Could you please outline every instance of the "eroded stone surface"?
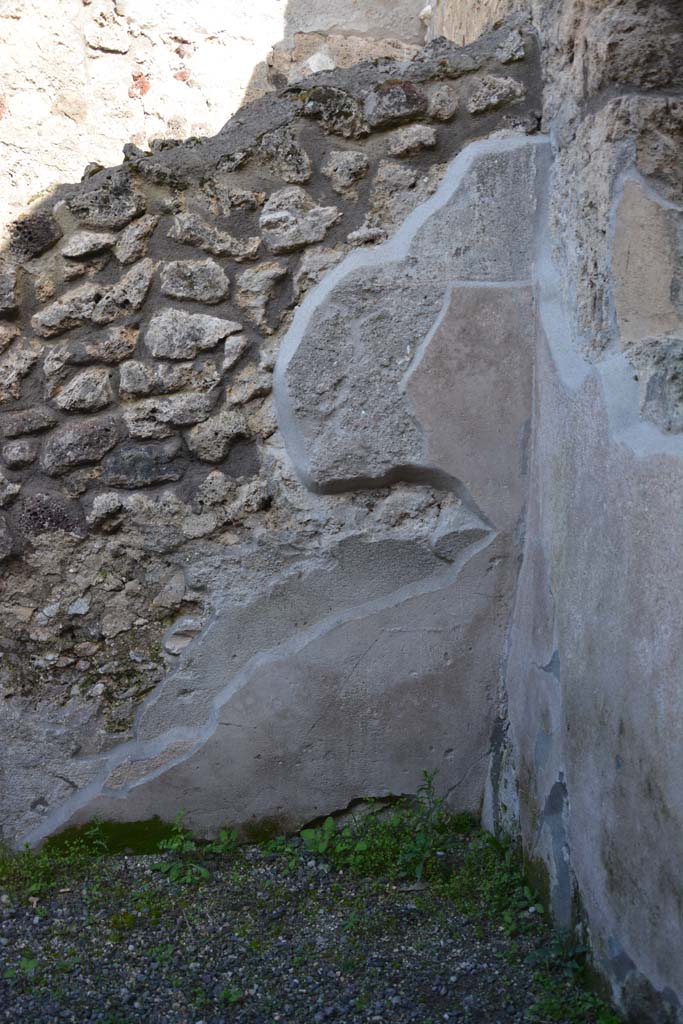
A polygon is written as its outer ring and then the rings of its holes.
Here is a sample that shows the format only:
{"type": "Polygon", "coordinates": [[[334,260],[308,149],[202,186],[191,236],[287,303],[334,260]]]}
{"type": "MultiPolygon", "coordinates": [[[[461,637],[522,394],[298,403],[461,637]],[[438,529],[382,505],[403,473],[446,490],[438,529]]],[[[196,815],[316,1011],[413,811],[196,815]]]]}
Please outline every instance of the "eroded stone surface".
{"type": "Polygon", "coordinates": [[[376,87],[367,94],[364,103],[364,118],[372,128],[383,128],[412,120],[426,113],[428,104],[424,93],[411,82],[392,81],[376,87]]]}
{"type": "Polygon", "coordinates": [[[524,87],[512,78],[491,76],[485,76],[475,84],[467,103],[467,108],[470,113],[477,114],[497,108],[511,101],[519,99],[524,95],[524,87]]]}
{"type": "Polygon", "coordinates": [[[365,176],[369,168],[369,161],[366,155],[358,151],[340,150],[332,150],[322,165],[321,170],[324,175],[329,178],[334,190],[342,195],[355,186],[358,181],[365,176]]]}
{"type": "Polygon", "coordinates": [[[207,351],[213,349],[221,340],[241,329],[241,325],[236,322],[202,314],[187,313],[181,310],[166,310],[154,316],[145,335],[145,345],[153,356],[169,359],[183,359],[194,358],[198,351],[207,351]]]}
{"type": "Polygon", "coordinates": [[[232,256],[238,261],[254,259],[258,252],[260,241],[259,237],[240,239],[214,227],[196,215],[186,213],[175,216],[173,224],[169,233],[169,237],[188,245],[194,246],[218,256],[232,256]]]}
{"type": "Polygon", "coordinates": [[[119,427],[118,421],[113,415],[66,425],[57,429],[44,444],[41,460],[45,472],[52,476],[57,476],[76,466],[99,462],[104,455],[113,448],[118,439],[119,427]]]}
{"type": "Polygon", "coordinates": [[[149,214],[139,218],[123,230],[118,237],[114,247],[114,254],[121,264],[129,264],[145,257],[147,253],[147,243],[158,222],[158,216],[149,214]]]}
{"type": "Polygon", "coordinates": [[[163,265],[160,273],[162,294],[174,298],[214,304],[227,297],[230,285],[229,278],[218,264],[209,258],[205,260],[195,260],[175,261],[163,265]]]}
{"type": "Polygon", "coordinates": [[[58,392],[54,398],[55,404],[65,411],[72,412],[90,412],[99,410],[110,404],[113,399],[111,370],[92,368],[83,371],[77,374],[62,388],[58,392]]]}
{"type": "Polygon", "coordinates": [[[186,436],[188,447],[202,461],[214,463],[223,461],[236,440],[246,436],[246,427],[243,416],[239,412],[232,410],[223,410],[190,430],[186,436]]]}
{"type": "Polygon", "coordinates": [[[413,155],[421,150],[435,148],[437,141],[436,129],[424,125],[414,125],[397,131],[389,144],[389,151],[392,156],[400,157],[413,155]]]}
{"type": "Polygon", "coordinates": [[[275,287],[287,274],[287,265],[275,261],[271,261],[266,263],[262,263],[259,267],[242,272],[237,279],[235,298],[237,305],[248,314],[255,324],[266,333],[272,333],[267,317],[267,308],[275,287]]]}
{"type": "Polygon", "coordinates": [[[69,208],[81,223],[89,227],[118,229],[124,227],[137,216],[145,212],[145,200],[132,184],[126,169],[117,169],[96,175],[79,194],[68,201],[69,208]]]}
{"type": "Polygon", "coordinates": [[[192,425],[206,418],[215,403],[215,394],[200,392],[188,392],[169,396],[148,398],[135,403],[124,410],[124,420],[131,436],[138,439],[163,438],[170,436],[173,427],[192,425]]]}
{"type": "Polygon", "coordinates": [[[274,193],[265,205],[259,219],[259,223],[265,243],[273,253],[280,254],[292,252],[323,240],[328,230],[342,215],[336,207],[323,207],[316,204],[302,188],[292,187],[274,193]]]}
{"type": "Polygon", "coordinates": [[[73,234],[66,244],[62,247],[61,252],[64,257],[75,259],[90,256],[111,248],[116,240],[116,235],[110,232],[84,232],[73,234]]]}

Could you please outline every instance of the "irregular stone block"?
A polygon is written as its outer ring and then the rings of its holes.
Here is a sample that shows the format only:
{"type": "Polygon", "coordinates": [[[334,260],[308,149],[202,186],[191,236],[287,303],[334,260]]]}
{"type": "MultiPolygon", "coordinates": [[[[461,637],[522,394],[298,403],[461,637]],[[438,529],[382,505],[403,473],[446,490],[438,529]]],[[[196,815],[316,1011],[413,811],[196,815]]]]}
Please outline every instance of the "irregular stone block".
{"type": "Polygon", "coordinates": [[[235,301],[250,317],[256,325],[265,333],[272,333],[272,329],[267,320],[267,306],[272,296],[276,283],[287,275],[287,265],[276,262],[265,262],[256,267],[244,271],[237,280],[237,286],[235,296],[235,301]]]}
{"type": "Polygon", "coordinates": [[[19,326],[14,323],[0,323],[0,354],[4,353],[10,346],[15,339],[19,336],[20,332],[19,326]]]}
{"type": "Polygon", "coordinates": [[[57,494],[36,493],[25,496],[13,511],[14,521],[21,536],[30,538],[38,534],[55,531],[63,531],[82,535],[84,523],[82,509],[78,502],[68,500],[57,494]]]}
{"type": "Polygon", "coordinates": [[[55,404],[60,408],[69,412],[90,412],[99,410],[110,404],[113,400],[112,379],[111,371],[103,368],[93,367],[76,374],[54,397],[55,404]]]}
{"type": "Polygon", "coordinates": [[[180,571],[173,574],[164,584],[162,588],[153,600],[153,606],[169,609],[174,609],[182,605],[185,595],[187,589],[184,572],[180,571]]]}
{"type": "Polygon", "coordinates": [[[42,345],[33,339],[20,339],[0,360],[0,404],[10,399],[17,399],[21,397],[22,389],[22,381],[31,371],[42,353],[42,345]]]}
{"type": "Polygon", "coordinates": [[[155,265],[151,259],[144,259],[125,273],[117,283],[108,288],[105,294],[95,307],[91,316],[93,322],[99,324],[106,324],[132,311],[138,310],[142,305],[145,299],[154,275],[155,265]]]}
{"type": "Polygon", "coordinates": [[[358,181],[365,176],[369,168],[369,161],[366,155],[360,151],[338,150],[332,150],[323,163],[321,169],[322,173],[329,179],[334,190],[343,195],[353,188],[358,181]]]}
{"type": "Polygon", "coordinates": [[[359,228],[352,232],[347,237],[347,241],[350,246],[357,246],[372,245],[383,242],[387,236],[387,232],[382,228],[365,224],[359,228]]]}
{"type": "Polygon", "coordinates": [[[437,143],[437,135],[435,129],[425,125],[411,125],[396,132],[390,139],[389,148],[390,154],[395,157],[404,157],[413,155],[424,149],[434,148],[437,143]]]}
{"type": "Polygon", "coordinates": [[[469,47],[465,48],[442,36],[434,39],[416,56],[413,66],[422,66],[427,73],[426,78],[440,78],[457,79],[478,70],[487,58],[491,55],[487,48],[469,47]]]}
{"type": "Polygon", "coordinates": [[[52,410],[44,407],[33,407],[19,412],[6,413],[0,420],[0,429],[4,437],[13,438],[28,434],[37,433],[50,429],[58,422],[58,418],[52,410]]]}
{"type": "Polygon", "coordinates": [[[47,474],[53,476],[61,475],[73,467],[98,462],[115,446],[119,437],[119,421],[114,415],[100,418],[86,419],[81,421],[64,425],[55,430],[45,442],[41,458],[41,466],[47,474]]]}
{"type": "Polygon", "coordinates": [[[0,514],[0,561],[3,561],[10,557],[13,552],[14,544],[14,540],[11,533],[8,522],[5,516],[0,514]]]}
{"type": "Polygon", "coordinates": [[[231,178],[226,186],[219,176],[213,179],[210,184],[215,191],[222,204],[228,209],[238,209],[253,212],[262,207],[267,197],[266,192],[231,187],[231,178]]]}
{"type": "Polygon", "coordinates": [[[294,186],[274,193],[265,205],[259,221],[264,240],[272,252],[279,254],[292,252],[323,239],[329,228],[341,218],[342,214],[336,207],[322,207],[317,205],[302,188],[294,186]]]}
{"type": "Polygon", "coordinates": [[[291,184],[301,184],[306,182],[312,177],[312,166],[310,158],[298,141],[289,127],[284,127],[265,134],[256,152],[256,158],[260,164],[264,164],[274,175],[291,184]]]}
{"type": "Polygon", "coordinates": [[[299,299],[304,292],[322,278],[327,270],[338,264],[347,252],[347,248],[343,246],[332,249],[322,248],[308,249],[303,255],[298,269],[294,275],[293,281],[295,297],[299,299]]]}
{"type": "Polygon", "coordinates": [[[208,351],[216,347],[218,343],[230,335],[241,331],[242,325],[236,322],[203,314],[191,314],[181,310],[165,310],[153,316],[144,338],[145,346],[154,357],[179,360],[194,359],[199,351],[208,351]]]}
{"type": "Polygon", "coordinates": [[[665,336],[644,339],[627,350],[628,358],[638,372],[642,414],[663,430],[674,433],[683,432],[683,337],[665,336]]]}
{"type": "Polygon", "coordinates": [[[211,259],[204,260],[176,261],[163,265],[161,271],[161,290],[164,295],[179,299],[186,299],[213,304],[227,298],[230,284],[229,279],[221,267],[211,259]]]}
{"type": "Polygon", "coordinates": [[[80,342],[66,342],[50,348],[43,363],[44,373],[49,377],[57,375],[67,366],[95,363],[116,364],[129,357],[135,351],[139,330],[135,327],[123,326],[110,329],[101,336],[94,339],[80,342]]]}
{"type": "Polygon", "coordinates": [[[31,321],[33,328],[39,336],[47,338],[55,336],[80,325],[91,319],[95,308],[107,292],[105,287],[92,284],[85,284],[68,292],[59,299],[32,317],[31,321]]]}
{"type": "Polygon", "coordinates": [[[331,86],[316,86],[303,95],[303,115],[319,120],[325,132],[349,138],[358,138],[370,134],[370,129],[364,118],[362,108],[356,99],[344,90],[331,86]]]}
{"type": "Polygon", "coordinates": [[[21,484],[10,480],[0,468],[0,508],[4,507],[12,501],[21,490],[21,484]]]}
{"type": "MultiPolygon", "coordinates": [[[[124,500],[117,493],[106,493],[95,496],[89,513],[86,518],[89,525],[104,532],[111,532],[119,527],[122,523],[126,507],[124,500]]],[[[77,653],[81,653],[77,648],[77,653]]]]}
{"type": "Polygon", "coordinates": [[[249,345],[249,341],[245,334],[237,334],[226,340],[224,346],[224,355],[222,365],[222,370],[225,373],[232,369],[239,361],[249,345]]]}
{"type": "Polygon", "coordinates": [[[525,94],[524,86],[512,78],[487,75],[475,82],[467,102],[467,109],[472,115],[495,109],[509,102],[523,98],[525,94]]]}
{"type": "Polygon", "coordinates": [[[94,228],[107,228],[116,230],[124,227],[136,217],[145,212],[145,199],[133,186],[128,172],[124,169],[115,169],[97,175],[81,186],[75,194],[66,200],[68,208],[81,223],[94,228]]]}
{"type": "Polygon", "coordinates": [[[238,262],[255,259],[260,246],[259,237],[238,238],[214,227],[195,214],[181,213],[175,217],[168,236],[179,242],[197,247],[218,256],[231,256],[238,262]]]}
{"type": "Polygon", "coordinates": [[[518,29],[513,29],[497,49],[495,53],[496,59],[501,63],[505,64],[523,60],[525,56],[525,48],[524,39],[521,33],[518,29]]]}
{"type": "Polygon", "coordinates": [[[110,232],[95,232],[79,231],[70,237],[61,250],[62,256],[71,259],[79,259],[98,254],[112,248],[116,240],[116,235],[110,232]]]}
{"type": "Polygon", "coordinates": [[[180,480],[185,470],[182,460],[175,458],[178,448],[176,443],[161,445],[138,445],[130,444],[122,446],[106,458],[103,468],[103,481],[107,486],[136,489],[180,480]]]}
{"type": "Polygon", "coordinates": [[[237,411],[230,409],[222,409],[218,413],[191,429],[185,436],[188,447],[200,460],[211,463],[221,462],[226,458],[231,447],[237,440],[246,436],[246,426],[243,416],[237,411]]]}
{"type": "Polygon", "coordinates": [[[227,392],[228,401],[232,405],[243,405],[254,399],[266,396],[272,389],[272,373],[260,367],[248,365],[236,375],[229,385],[227,392]]]}
{"type": "Polygon", "coordinates": [[[37,456],[39,448],[38,442],[33,439],[25,438],[4,445],[2,449],[2,457],[7,466],[11,469],[19,469],[27,466],[34,462],[37,456]]]}
{"type": "Polygon", "coordinates": [[[374,129],[387,127],[415,119],[426,114],[428,105],[426,95],[411,82],[390,81],[377,85],[366,95],[363,108],[365,120],[374,129]]]}
{"type": "Polygon", "coordinates": [[[124,420],[131,436],[137,439],[156,439],[170,436],[174,427],[181,427],[193,425],[207,418],[215,404],[218,396],[214,393],[199,393],[189,392],[162,397],[145,399],[125,409],[124,420]]]}
{"type": "Polygon", "coordinates": [[[16,288],[16,272],[15,268],[6,264],[0,263],[0,317],[9,316],[13,314],[17,309],[16,288]]]}
{"type": "Polygon", "coordinates": [[[121,365],[119,377],[119,392],[122,398],[138,397],[146,395],[171,393],[184,388],[190,388],[195,391],[209,392],[221,382],[221,372],[211,360],[198,367],[191,363],[172,363],[150,364],[132,360],[121,365]]]}
{"type": "Polygon", "coordinates": [[[119,237],[114,247],[114,254],[119,262],[125,265],[133,263],[146,256],[148,242],[159,220],[158,216],[148,214],[141,217],[126,227],[119,237]]]}
{"type": "Polygon", "coordinates": [[[21,218],[10,227],[10,250],[19,261],[26,261],[41,255],[53,246],[62,236],[62,231],[54,217],[47,210],[21,218]]]}
{"type": "Polygon", "coordinates": [[[459,96],[455,88],[445,83],[433,85],[428,89],[428,113],[429,117],[435,120],[443,122],[451,120],[456,114],[459,107],[459,96]]]}

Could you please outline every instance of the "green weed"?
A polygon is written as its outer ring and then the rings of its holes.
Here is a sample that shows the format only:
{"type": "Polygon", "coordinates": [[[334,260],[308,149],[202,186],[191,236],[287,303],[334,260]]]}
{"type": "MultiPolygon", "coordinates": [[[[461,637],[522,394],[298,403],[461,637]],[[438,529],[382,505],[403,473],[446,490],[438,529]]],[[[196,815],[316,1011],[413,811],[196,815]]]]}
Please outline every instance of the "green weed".
{"type": "Polygon", "coordinates": [[[210,874],[207,868],[193,858],[199,851],[198,844],[189,831],[184,828],[183,824],[184,812],[180,811],[172,827],[171,837],[161,840],[158,845],[159,850],[173,854],[172,859],[153,865],[154,870],[160,871],[164,875],[173,883],[182,884],[189,884],[208,879],[210,874]]]}
{"type": "Polygon", "coordinates": [[[63,888],[76,878],[96,876],[95,864],[108,852],[106,841],[102,833],[100,823],[95,821],[76,837],[57,845],[48,843],[38,851],[27,846],[16,853],[0,845],[0,888],[15,898],[23,901],[36,900],[56,889],[63,888]]]}
{"type": "Polygon", "coordinates": [[[333,817],[327,818],[320,827],[304,829],[300,834],[308,851],[331,862],[334,867],[360,875],[400,879],[438,877],[442,872],[442,861],[453,842],[472,830],[474,824],[469,815],[454,815],[434,792],[434,776],[425,772],[423,782],[414,801],[399,802],[388,818],[372,812],[362,819],[338,829],[333,817]]]}

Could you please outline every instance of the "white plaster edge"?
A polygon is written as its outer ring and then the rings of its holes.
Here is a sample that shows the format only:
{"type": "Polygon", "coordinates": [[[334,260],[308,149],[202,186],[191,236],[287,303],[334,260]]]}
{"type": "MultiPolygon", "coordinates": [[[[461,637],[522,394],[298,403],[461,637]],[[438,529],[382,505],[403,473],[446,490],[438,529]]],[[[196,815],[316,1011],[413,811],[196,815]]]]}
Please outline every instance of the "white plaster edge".
{"type": "MultiPolygon", "coordinates": [[[[560,382],[567,391],[574,394],[584,387],[589,379],[595,379],[599,383],[607,412],[610,440],[623,445],[639,458],[659,454],[683,457],[683,435],[668,434],[641,416],[639,389],[632,367],[623,351],[612,351],[595,363],[586,359],[575,346],[568,312],[562,293],[560,273],[552,257],[552,237],[549,221],[549,196],[546,196],[538,243],[536,275],[540,321],[548,348],[560,382]]],[[[612,215],[614,216],[627,181],[637,180],[649,196],[664,208],[680,212],[683,208],[663,198],[632,168],[620,177],[615,193],[612,215]]]]}

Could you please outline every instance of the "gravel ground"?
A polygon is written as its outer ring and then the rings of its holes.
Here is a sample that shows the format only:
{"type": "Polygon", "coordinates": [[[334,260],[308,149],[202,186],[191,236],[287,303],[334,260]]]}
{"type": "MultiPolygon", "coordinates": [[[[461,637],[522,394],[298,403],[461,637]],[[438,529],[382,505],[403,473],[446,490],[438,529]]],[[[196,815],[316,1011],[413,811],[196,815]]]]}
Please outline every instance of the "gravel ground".
{"type": "Polygon", "coordinates": [[[153,868],[160,856],[118,856],[96,861],[84,880],[74,882],[68,889],[25,902],[0,896],[0,1020],[14,1024],[60,1022],[119,1024],[216,1024],[235,1021],[247,1024],[342,1022],[346,1024],[434,1024],[441,1022],[504,1024],[533,1020],[532,969],[524,964],[524,954],[539,937],[511,940],[499,923],[468,919],[436,888],[425,883],[353,878],[311,858],[267,854],[252,847],[235,857],[209,861],[210,877],[199,884],[174,883],[153,868]]]}

